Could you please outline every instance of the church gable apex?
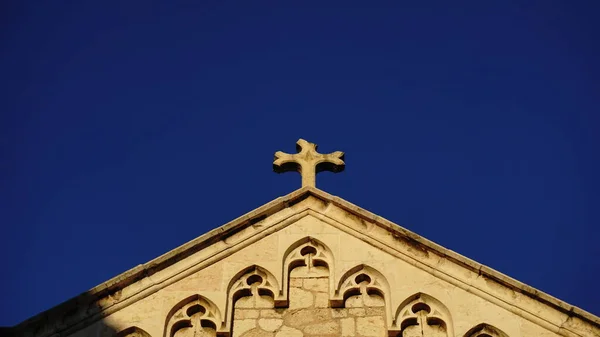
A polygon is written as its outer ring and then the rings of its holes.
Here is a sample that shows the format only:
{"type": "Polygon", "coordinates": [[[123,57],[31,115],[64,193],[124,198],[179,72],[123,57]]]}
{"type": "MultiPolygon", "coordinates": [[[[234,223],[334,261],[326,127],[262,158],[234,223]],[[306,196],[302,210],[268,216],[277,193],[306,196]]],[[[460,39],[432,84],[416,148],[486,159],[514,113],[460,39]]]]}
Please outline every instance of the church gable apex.
{"type": "Polygon", "coordinates": [[[344,152],[319,154],[316,144],[298,140],[297,155],[277,152],[273,164],[276,172],[299,171],[302,175],[303,188],[278,198],[147,263],[138,266],[54,308],[23,322],[9,331],[13,335],[28,337],[90,336],[107,337],[121,336],[166,337],[207,336],[218,337],[281,336],[302,336],[487,337],[550,336],[583,337],[600,335],[600,318],[570,305],[445,248],[366,210],[315,188],[315,174],[323,170],[340,171],[344,169],[344,152]]]}
{"type": "MultiPolygon", "coordinates": [[[[307,217],[339,231],[401,260],[446,282],[520,315],[550,330],[564,329],[578,331],[579,327],[569,328],[567,324],[586,321],[597,327],[598,322],[596,317],[442,247],[357,206],[312,187],[306,187],[277,199],[233,221],[179,247],[146,264],[137,267],[64,304],[73,307],[69,315],[41,325],[47,328],[47,333],[37,333],[30,336],[44,337],[58,331],[75,331],[85,325],[118,311],[155,292],[244,248],[248,247],[268,236],[307,217]],[[540,306],[547,306],[556,312],[546,317],[538,317],[540,306]]],[[[177,306],[184,318],[168,327],[177,331],[190,326],[190,318],[202,309],[201,315],[210,312],[210,316],[202,316],[201,324],[219,329],[219,323],[227,331],[233,315],[233,302],[241,297],[252,295],[251,284],[264,282],[259,290],[273,298],[275,306],[284,307],[289,304],[289,278],[285,275],[298,266],[323,266],[331,270],[344,258],[336,255],[316,236],[307,235],[288,247],[281,261],[281,270],[284,274],[277,277],[263,267],[250,267],[232,279],[227,292],[229,306],[220,309],[208,299],[199,294],[177,306]]],[[[329,278],[329,304],[332,308],[343,307],[348,297],[360,294],[363,286],[368,294],[380,296],[384,300],[389,331],[400,332],[415,325],[421,314],[429,322],[451,333],[453,329],[449,312],[441,302],[426,294],[419,293],[405,298],[403,303],[392,303],[392,290],[386,276],[367,265],[356,265],[344,274],[329,278]]],[[[474,326],[470,336],[485,336],[490,327],[484,324],[479,331],[474,326]]],[[[54,314],[66,311],[59,306],[45,313],[41,319],[46,320],[54,314]]]]}

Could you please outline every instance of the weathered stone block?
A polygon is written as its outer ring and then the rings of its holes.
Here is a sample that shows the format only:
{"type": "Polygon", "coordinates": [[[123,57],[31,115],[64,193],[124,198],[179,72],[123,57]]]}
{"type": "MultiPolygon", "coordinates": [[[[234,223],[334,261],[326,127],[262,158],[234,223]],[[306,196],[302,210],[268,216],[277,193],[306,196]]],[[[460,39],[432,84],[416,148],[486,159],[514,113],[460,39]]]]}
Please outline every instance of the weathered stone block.
{"type": "Polygon", "coordinates": [[[349,309],[348,310],[349,314],[355,316],[359,317],[361,316],[365,316],[365,309],[363,308],[351,308],[349,309]]]}
{"type": "Polygon", "coordinates": [[[314,313],[315,313],[315,317],[317,321],[322,321],[320,322],[331,320],[331,313],[329,309],[317,308],[319,309],[313,309],[314,313]]]}
{"type": "Polygon", "coordinates": [[[261,329],[272,332],[275,331],[281,327],[283,323],[283,319],[271,318],[262,318],[258,320],[258,324],[261,329]]]}
{"type": "Polygon", "coordinates": [[[303,332],[297,329],[285,326],[282,326],[275,336],[276,337],[303,337],[303,332]]]}
{"type": "Polygon", "coordinates": [[[330,310],[330,312],[333,318],[347,317],[348,315],[348,310],[345,308],[334,308],[330,310]]]}
{"type": "Polygon", "coordinates": [[[345,318],[340,320],[342,337],[343,336],[355,336],[355,319],[353,318],[345,318]]]}
{"type": "Polygon", "coordinates": [[[381,306],[382,307],[367,307],[365,308],[366,316],[384,316],[385,314],[385,307],[381,306]]]}
{"type": "Polygon", "coordinates": [[[299,287],[299,288],[303,286],[303,278],[291,277],[289,283],[290,287],[299,287]]]}
{"type": "MultiPolygon", "coordinates": [[[[274,337],[275,334],[272,332],[267,331],[257,328],[250,330],[239,337],[274,337]]],[[[239,336],[234,336],[237,337],[239,336]]]]}
{"type": "Polygon", "coordinates": [[[298,309],[312,307],[314,303],[314,297],[312,293],[303,289],[299,288],[291,287],[290,292],[289,309],[298,309]]]}
{"type": "Polygon", "coordinates": [[[329,294],[327,293],[322,293],[318,292],[320,293],[314,293],[315,298],[314,307],[317,308],[328,308],[329,306],[329,294]]]}
{"type": "Polygon", "coordinates": [[[235,319],[254,319],[259,317],[260,312],[259,310],[251,309],[239,309],[235,310],[235,319]]]}
{"type": "Polygon", "coordinates": [[[247,319],[239,320],[235,319],[233,323],[233,335],[237,337],[237,336],[241,336],[244,332],[248,331],[256,327],[256,320],[254,319],[247,319]]]}
{"type": "Polygon", "coordinates": [[[315,322],[317,320],[315,311],[313,310],[301,309],[303,310],[298,310],[289,312],[284,315],[284,321],[286,326],[295,327],[302,327],[307,324],[315,322]]]}
{"type": "Polygon", "coordinates": [[[303,288],[307,290],[319,292],[328,292],[329,290],[329,278],[305,278],[303,284],[303,288]]]}
{"type": "Polygon", "coordinates": [[[385,322],[382,316],[370,316],[368,317],[361,317],[357,318],[356,323],[356,329],[357,333],[363,336],[368,336],[379,337],[387,335],[386,334],[385,322]]]}
{"type": "Polygon", "coordinates": [[[274,306],[274,299],[268,296],[255,296],[255,308],[273,308],[274,306]]]}
{"type": "Polygon", "coordinates": [[[316,324],[306,326],[303,330],[305,333],[313,335],[334,335],[340,333],[340,327],[338,321],[329,321],[324,323],[316,324]]]}
{"type": "Polygon", "coordinates": [[[286,313],[287,309],[283,309],[275,308],[277,309],[273,309],[269,310],[270,309],[265,309],[261,310],[260,315],[261,318],[282,318],[285,311],[286,313]]]}

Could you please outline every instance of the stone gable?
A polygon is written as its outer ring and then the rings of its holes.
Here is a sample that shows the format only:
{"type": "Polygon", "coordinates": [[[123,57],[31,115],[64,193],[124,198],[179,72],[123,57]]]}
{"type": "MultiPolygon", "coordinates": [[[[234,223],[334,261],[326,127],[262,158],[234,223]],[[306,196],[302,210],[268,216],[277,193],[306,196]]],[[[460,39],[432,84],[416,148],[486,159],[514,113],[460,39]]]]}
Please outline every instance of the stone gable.
{"type": "Polygon", "coordinates": [[[175,337],[198,336],[246,337],[255,336],[356,336],[451,337],[600,336],[600,319],[433,243],[376,215],[312,187],[306,187],[274,201],[146,264],[135,268],[49,311],[24,322],[12,330],[14,335],[35,337],[82,336],[110,337],[114,336],[175,337]]]}

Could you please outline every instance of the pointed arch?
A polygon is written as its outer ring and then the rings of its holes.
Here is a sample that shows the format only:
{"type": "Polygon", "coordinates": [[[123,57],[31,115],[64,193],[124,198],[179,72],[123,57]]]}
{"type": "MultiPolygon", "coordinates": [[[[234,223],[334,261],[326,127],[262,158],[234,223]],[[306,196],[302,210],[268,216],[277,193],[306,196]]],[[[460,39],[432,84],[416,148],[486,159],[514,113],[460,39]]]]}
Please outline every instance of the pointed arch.
{"type": "Polygon", "coordinates": [[[334,269],[334,257],[332,252],[329,247],[319,240],[309,236],[307,236],[293,243],[286,251],[283,256],[282,283],[281,295],[286,301],[285,305],[289,304],[289,281],[292,270],[297,267],[305,266],[309,268],[327,268],[329,277],[329,292],[331,298],[334,288],[334,278],[331,274],[334,269]]]}
{"type": "Polygon", "coordinates": [[[268,296],[274,299],[274,307],[282,307],[285,303],[280,294],[280,289],[276,279],[273,274],[263,267],[256,265],[252,265],[243,269],[232,278],[227,288],[227,304],[226,315],[223,326],[223,331],[227,331],[228,334],[231,331],[235,302],[242,297],[255,295],[268,296]]]}
{"type": "Polygon", "coordinates": [[[470,329],[465,335],[465,337],[508,337],[508,335],[501,330],[491,325],[485,323],[481,323],[470,329]]]}
{"type": "Polygon", "coordinates": [[[389,297],[389,284],[386,278],[377,270],[365,264],[361,264],[350,269],[343,274],[338,284],[335,294],[335,300],[333,300],[336,307],[343,307],[346,299],[353,295],[361,294],[361,285],[365,285],[366,294],[376,294],[384,298],[389,297]]]}
{"type": "Polygon", "coordinates": [[[413,326],[421,326],[422,329],[424,325],[432,327],[436,326],[438,330],[444,330],[447,336],[454,336],[452,321],[450,312],[445,305],[435,298],[427,294],[419,292],[405,299],[399,306],[394,316],[393,329],[399,332],[398,336],[402,336],[403,332],[413,326]]]}
{"type": "Polygon", "coordinates": [[[372,267],[364,264],[360,264],[350,269],[343,274],[339,282],[333,298],[330,301],[332,307],[340,308],[345,307],[345,303],[348,298],[355,295],[362,295],[363,298],[369,295],[377,295],[383,298],[385,306],[386,320],[388,326],[390,325],[391,319],[390,288],[389,283],[382,273],[372,267]]]}
{"type": "Polygon", "coordinates": [[[136,326],[131,326],[119,332],[114,336],[119,337],[151,337],[149,333],[148,333],[144,330],[136,326]]]}
{"type": "Polygon", "coordinates": [[[201,295],[195,294],[184,299],[176,304],[169,312],[165,324],[164,337],[174,337],[177,332],[184,329],[214,329],[216,333],[221,329],[221,314],[218,308],[213,302],[201,295]]]}
{"type": "Polygon", "coordinates": [[[275,299],[279,299],[280,298],[279,294],[280,292],[278,284],[273,274],[263,267],[256,265],[252,265],[243,269],[234,276],[229,283],[227,290],[228,298],[236,300],[242,297],[251,295],[250,291],[253,285],[256,284],[260,294],[269,296],[275,299]]]}

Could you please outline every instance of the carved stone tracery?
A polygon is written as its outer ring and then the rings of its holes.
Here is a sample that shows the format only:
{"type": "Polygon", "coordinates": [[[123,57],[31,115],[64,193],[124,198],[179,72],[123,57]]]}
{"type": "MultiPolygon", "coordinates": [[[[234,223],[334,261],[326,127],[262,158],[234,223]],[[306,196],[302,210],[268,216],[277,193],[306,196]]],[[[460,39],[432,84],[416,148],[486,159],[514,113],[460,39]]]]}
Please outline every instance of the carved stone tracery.
{"type": "Polygon", "coordinates": [[[347,271],[340,280],[339,286],[335,293],[335,297],[331,301],[333,307],[343,307],[346,300],[350,297],[356,295],[360,295],[364,296],[375,295],[386,299],[386,294],[389,290],[389,284],[383,275],[373,268],[365,265],[359,265],[347,271]]]}
{"type": "Polygon", "coordinates": [[[319,277],[329,277],[329,292],[331,293],[334,288],[333,284],[334,279],[330,273],[333,268],[334,259],[331,250],[324,244],[318,240],[311,237],[306,237],[291,245],[285,253],[283,261],[283,276],[282,274],[283,286],[281,292],[282,297],[287,301],[285,304],[289,303],[289,286],[290,278],[294,269],[300,267],[307,267],[303,272],[304,276],[319,277]]]}
{"type": "Polygon", "coordinates": [[[172,309],[167,318],[164,337],[183,337],[215,336],[221,324],[221,315],[215,304],[202,296],[198,295],[194,295],[185,299],[179,303],[172,309]]]}
{"type": "Polygon", "coordinates": [[[267,270],[259,266],[254,265],[245,269],[239,273],[237,275],[230,284],[228,288],[228,296],[231,301],[234,302],[240,298],[246,296],[250,296],[257,294],[274,298],[279,298],[280,297],[275,295],[279,293],[278,285],[274,276],[267,270]]]}
{"type": "Polygon", "coordinates": [[[398,308],[394,322],[394,329],[399,333],[395,336],[404,337],[414,337],[418,336],[429,337],[447,337],[454,336],[450,314],[447,308],[441,302],[426,294],[421,293],[417,293],[404,301],[398,308]]]}
{"type": "Polygon", "coordinates": [[[223,323],[223,334],[228,336],[231,331],[234,317],[233,316],[236,302],[244,297],[252,297],[251,300],[261,300],[264,296],[274,300],[267,305],[270,306],[280,307],[285,305],[285,301],[281,297],[279,287],[275,278],[269,271],[259,266],[254,265],[240,271],[232,280],[228,287],[228,295],[226,319],[223,323]]]}

